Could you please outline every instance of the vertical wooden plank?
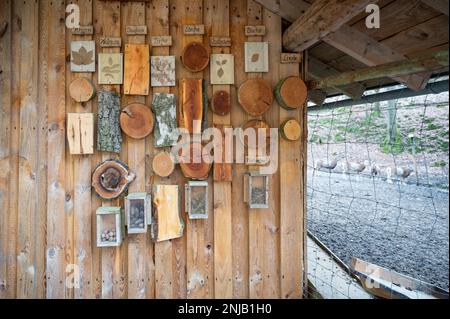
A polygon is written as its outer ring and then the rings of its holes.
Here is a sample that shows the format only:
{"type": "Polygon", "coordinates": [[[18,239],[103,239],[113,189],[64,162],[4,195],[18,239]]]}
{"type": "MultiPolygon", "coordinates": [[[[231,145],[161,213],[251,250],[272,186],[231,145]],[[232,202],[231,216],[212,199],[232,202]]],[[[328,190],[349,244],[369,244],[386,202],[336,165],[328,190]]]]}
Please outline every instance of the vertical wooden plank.
{"type": "MultiPolygon", "coordinates": [[[[214,182],[213,198],[214,216],[214,274],[215,278],[214,285],[214,297],[231,299],[233,295],[232,266],[232,224],[231,183],[227,182],[214,182]]],[[[206,3],[207,19],[206,21],[207,29],[212,31],[207,33],[214,37],[228,37],[230,34],[230,0],[208,0],[206,3]]],[[[214,114],[213,119],[213,124],[231,126],[231,114],[221,116],[214,114]]],[[[218,91],[223,90],[230,94],[231,90],[230,85],[212,85],[212,94],[218,91]]],[[[230,54],[230,48],[213,47],[211,50],[213,54],[230,54]]]]}
{"type": "MultiPolygon", "coordinates": [[[[146,270],[146,260],[147,238],[146,234],[135,234],[128,236],[128,298],[137,299],[145,298],[146,294],[147,280],[148,274],[146,270]]],[[[141,192],[145,190],[145,140],[137,140],[126,137],[128,148],[128,164],[131,170],[136,174],[136,178],[129,188],[129,192],[141,192]]],[[[128,4],[128,9],[127,14],[124,12],[123,20],[125,25],[146,25],[146,8],[144,2],[133,2],[128,4]]],[[[128,36],[126,43],[139,44],[145,43],[147,37],[140,35],[128,36]]],[[[123,106],[127,105],[130,101],[145,103],[145,97],[140,96],[130,97],[123,98],[123,106]]]]}
{"type": "MultiPolygon", "coordinates": [[[[279,248],[279,211],[280,207],[279,186],[279,171],[277,170],[274,174],[270,176],[269,209],[262,211],[261,220],[263,243],[262,267],[263,271],[263,298],[275,299],[280,297],[280,279],[278,275],[280,269],[279,248]]],[[[280,57],[282,50],[282,39],[280,35],[282,34],[281,18],[264,8],[263,13],[263,19],[267,32],[265,39],[269,44],[269,66],[270,72],[262,76],[270,83],[272,87],[275,87],[279,79],[279,73],[280,57]]],[[[275,100],[273,105],[263,117],[265,122],[272,128],[277,128],[279,125],[279,113],[280,107],[275,100]]]]}
{"type": "MultiPolygon", "coordinates": [[[[249,294],[250,298],[263,298],[263,284],[267,274],[264,273],[263,265],[264,253],[264,219],[266,214],[266,210],[260,209],[249,209],[249,294]]],[[[253,0],[248,0],[247,5],[248,25],[254,26],[259,25],[263,25],[263,14],[262,6],[257,3],[253,0]]],[[[258,42],[262,41],[262,37],[258,36],[247,37],[247,42],[258,42]]],[[[261,77],[262,73],[248,73],[247,78],[261,77]]]]}
{"type": "Polygon", "coordinates": [[[66,198],[65,189],[65,118],[66,114],[65,93],[66,76],[65,69],[65,29],[65,22],[60,20],[65,18],[65,1],[62,0],[45,4],[48,8],[49,15],[48,28],[48,40],[51,44],[48,48],[48,146],[47,162],[53,164],[48,166],[47,200],[48,204],[47,211],[47,236],[46,259],[46,297],[50,299],[57,298],[64,298],[65,272],[65,202],[66,198]]]}
{"type": "Polygon", "coordinates": [[[0,299],[5,299],[9,297],[14,293],[10,290],[14,287],[8,280],[9,264],[9,260],[15,257],[10,255],[8,249],[9,229],[9,206],[11,201],[10,196],[11,161],[11,124],[12,84],[11,80],[12,74],[12,15],[12,4],[10,0],[0,1],[0,20],[9,24],[5,34],[0,39],[0,64],[2,71],[0,82],[0,299]]]}
{"type": "MultiPolygon", "coordinates": [[[[232,231],[233,235],[232,242],[233,286],[233,298],[241,299],[249,297],[249,246],[248,225],[249,221],[247,205],[241,200],[232,200],[232,231]]],[[[237,0],[230,0],[231,25],[229,30],[234,44],[231,49],[231,53],[235,55],[235,66],[236,86],[233,86],[231,92],[232,102],[231,123],[234,128],[241,127],[244,123],[246,115],[242,108],[237,101],[237,88],[246,80],[246,75],[244,72],[244,46],[243,44],[246,40],[244,29],[247,24],[247,1],[237,0]]],[[[231,197],[237,199],[242,199],[244,191],[243,176],[247,167],[243,164],[235,164],[232,185],[232,190],[231,197]]]]}
{"type": "Polygon", "coordinates": [[[36,230],[36,223],[39,212],[39,180],[38,155],[39,135],[36,131],[39,116],[38,95],[38,89],[39,63],[38,59],[39,31],[39,4],[35,1],[27,0],[17,4],[22,20],[21,49],[20,114],[19,174],[19,183],[18,222],[17,263],[17,298],[31,298],[36,297],[37,288],[36,277],[36,230]]]}
{"type": "MultiPolygon", "coordinates": [[[[303,272],[303,259],[304,221],[306,202],[305,186],[306,160],[306,104],[301,109],[289,111],[280,107],[280,113],[279,124],[289,118],[293,118],[299,121],[302,126],[303,136],[297,141],[293,142],[280,138],[279,148],[280,192],[280,276],[281,298],[302,298],[303,272]],[[298,205],[292,205],[292,200],[298,201],[298,205]]],[[[290,76],[300,76],[300,65],[280,64],[279,71],[280,78],[284,78],[290,76]]]]}
{"type": "MultiPolygon", "coordinates": [[[[92,171],[91,162],[91,157],[88,155],[70,155],[73,165],[73,250],[73,263],[78,267],[79,275],[79,287],[74,287],[73,294],[75,299],[93,298],[93,292],[91,283],[93,282],[92,267],[92,240],[91,231],[92,215],[93,211],[91,207],[91,179],[90,174],[85,174],[92,171]]],[[[85,26],[93,25],[93,5],[92,0],[78,0],[78,4],[80,8],[80,25],[85,26]]],[[[92,112],[92,101],[83,104],[77,103],[72,100],[71,105],[72,109],[77,113],[92,112]]],[[[72,73],[72,77],[84,77],[92,81],[93,73],[72,73]]],[[[92,35],[73,37],[78,40],[88,41],[93,40],[92,35]]]]}

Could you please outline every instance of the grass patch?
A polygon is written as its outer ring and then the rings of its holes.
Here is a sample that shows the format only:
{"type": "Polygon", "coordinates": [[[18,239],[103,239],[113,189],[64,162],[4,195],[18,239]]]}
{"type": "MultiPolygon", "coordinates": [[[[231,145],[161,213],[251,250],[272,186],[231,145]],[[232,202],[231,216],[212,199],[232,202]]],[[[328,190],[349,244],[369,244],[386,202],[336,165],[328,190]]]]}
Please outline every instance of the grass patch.
{"type": "Polygon", "coordinates": [[[435,167],[442,168],[447,166],[447,162],[446,162],[442,160],[434,162],[432,166],[435,167]]]}

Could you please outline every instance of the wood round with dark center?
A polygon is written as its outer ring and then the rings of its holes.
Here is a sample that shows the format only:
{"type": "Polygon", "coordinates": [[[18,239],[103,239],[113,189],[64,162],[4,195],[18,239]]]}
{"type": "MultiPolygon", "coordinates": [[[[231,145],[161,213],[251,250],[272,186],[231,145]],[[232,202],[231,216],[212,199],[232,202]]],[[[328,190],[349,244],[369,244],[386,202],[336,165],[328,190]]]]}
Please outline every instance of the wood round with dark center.
{"type": "Polygon", "coordinates": [[[118,197],[126,190],[128,186],[135,178],[135,174],[129,171],[126,165],[116,160],[108,160],[97,166],[92,175],[92,185],[98,195],[102,198],[108,200],[114,199],[118,197]]]}
{"type": "Polygon", "coordinates": [[[208,66],[210,57],[209,58],[209,53],[205,46],[201,43],[197,42],[192,42],[187,44],[183,51],[181,56],[181,60],[183,64],[189,71],[194,72],[199,72],[204,70],[208,66]]]}
{"type": "Polygon", "coordinates": [[[77,79],[73,80],[69,86],[69,93],[73,100],[77,102],[82,103],[87,102],[93,98],[95,94],[95,88],[91,81],[89,79],[85,78],[75,78],[77,79]]]}
{"type": "Polygon", "coordinates": [[[300,139],[301,131],[301,127],[298,121],[294,119],[289,119],[282,123],[281,127],[281,135],[286,139],[290,141],[296,141],[300,139]]]}
{"type": "Polygon", "coordinates": [[[249,121],[242,127],[243,132],[244,134],[247,129],[254,129],[255,137],[255,145],[250,145],[248,137],[241,135],[241,140],[246,147],[253,149],[257,149],[259,146],[259,134],[263,132],[260,130],[265,130],[266,148],[268,149],[270,146],[270,126],[265,122],[261,120],[254,119],[249,121]]]}
{"type": "Polygon", "coordinates": [[[307,89],[306,85],[303,80],[296,76],[292,76],[280,81],[279,84],[275,90],[275,94],[277,98],[278,103],[283,107],[289,109],[297,109],[301,107],[306,102],[307,96],[307,89]]]}
{"type": "Polygon", "coordinates": [[[253,117],[257,117],[262,115],[267,112],[273,103],[274,98],[271,86],[267,81],[261,78],[253,78],[246,81],[240,86],[238,94],[238,100],[240,104],[247,113],[253,117]]]}
{"type": "Polygon", "coordinates": [[[143,104],[139,103],[132,103],[125,107],[122,111],[120,115],[120,124],[123,131],[129,136],[135,139],[142,139],[146,137],[153,132],[154,124],[154,116],[152,112],[149,107],[143,104]]]}
{"type": "Polygon", "coordinates": [[[175,168],[175,164],[171,154],[167,152],[161,152],[156,155],[153,160],[152,165],[153,170],[155,174],[159,176],[164,178],[170,176],[173,172],[175,168]]]}
{"type": "Polygon", "coordinates": [[[229,92],[221,90],[216,92],[215,92],[212,98],[211,109],[212,107],[213,112],[219,115],[223,116],[229,114],[231,110],[231,104],[229,92]]]}
{"type": "Polygon", "coordinates": [[[121,178],[121,173],[117,168],[113,167],[109,167],[100,177],[100,182],[103,187],[107,190],[112,191],[116,190],[121,181],[122,177],[121,178]]]}
{"type": "Polygon", "coordinates": [[[188,178],[199,180],[203,180],[207,179],[213,163],[207,163],[203,160],[208,155],[203,146],[199,143],[192,143],[186,147],[189,147],[189,156],[186,156],[182,149],[180,152],[180,165],[183,175],[188,178]]]}

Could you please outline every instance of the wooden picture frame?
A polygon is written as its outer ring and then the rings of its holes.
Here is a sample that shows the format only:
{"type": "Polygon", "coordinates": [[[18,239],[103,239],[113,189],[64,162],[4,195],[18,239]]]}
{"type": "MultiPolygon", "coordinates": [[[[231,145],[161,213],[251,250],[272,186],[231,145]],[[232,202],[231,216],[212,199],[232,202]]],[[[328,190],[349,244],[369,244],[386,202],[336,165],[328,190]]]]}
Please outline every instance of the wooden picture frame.
{"type": "Polygon", "coordinates": [[[124,232],[124,228],[123,215],[121,207],[102,206],[96,210],[97,226],[97,247],[117,247],[122,244],[124,232]]]}
{"type": "Polygon", "coordinates": [[[129,193],[125,200],[125,209],[127,232],[129,234],[138,234],[147,232],[147,225],[151,225],[152,221],[152,215],[151,195],[146,193],[129,193]]]}
{"type": "Polygon", "coordinates": [[[190,219],[207,219],[209,207],[208,202],[208,182],[204,181],[189,181],[185,186],[185,210],[188,214],[190,219]]]}
{"type": "Polygon", "coordinates": [[[245,42],[245,73],[265,73],[269,72],[269,46],[268,42],[245,42]]]}
{"type": "Polygon", "coordinates": [[[250,209],[269,209],[269,186],[270,182],[269,179],[269,175],[265,175],[254,172],[250,172],[244,175],[244,200],[247,204],[250,209]]]}
{"type": "Polygon", "coordinates": [[[123,53],[99,53],[98,58],[98,84],[105,85],[119,85],[123,84],[123,53]]]}
{"type": "Polygon", "coordinates": [[[232,85],[235,83],[234,78],[235,80],[234,63],[234,54],[212,54],[210,60],[210,80],[212,85],[232,85]]]}
{"type": "Polygon", "coordinates": [[[96,58],[95,41],[72,41],[70,51],[71,49],[71,61],[70,65],[71,67],[71,72],[88,73],[94,73],[96,70],[96,58]]]}

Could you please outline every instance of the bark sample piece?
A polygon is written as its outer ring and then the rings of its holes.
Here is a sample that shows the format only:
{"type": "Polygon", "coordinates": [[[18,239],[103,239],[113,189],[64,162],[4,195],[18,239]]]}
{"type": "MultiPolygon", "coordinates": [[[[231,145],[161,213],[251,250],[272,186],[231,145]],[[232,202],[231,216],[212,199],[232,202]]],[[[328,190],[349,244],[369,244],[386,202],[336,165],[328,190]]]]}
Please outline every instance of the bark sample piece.
{"type": "Polygon", "coordinates": [[[258,73],[265,72],[269,72],[269,50],[267,42],[245,42],[245,72],[249,73],[253,72],[258,73]]]}
{"type": "Polygon", "coordinates": [[[95,62],[95,41],[72,41],[71,44],[71,72],[95,72],[96,63],[95,62]]]}
{"type": "Polygon", "coordinates": [[[180,150],[180,166],[183,174],[186,178],[198,180],[206,180],[208,177],[213,163],[206,163],[204,159],[210,155],[205,151],[203,146],[199,143],[192,143],[187,145],[180,150]]]}
{"type": "Polygon", "coordinates": [[[289,119],[282,123],[280,127],[281,136],[287,140],[292,141],[296,141],[300,138],[301,134],[301,127],[298,121],[294,119],[289,119]]]}
{"type": "Polygon", "coordinates": [[[97,247],[117,247],[121,245],[125,231],[124,230],[124,226],[123,213],[121,207],[116,207],[104,206],[98,208],[96,212],[97,222],[97,247]]]}
{"type": "Polygon", "coordinates": [[[269,109],[273,102],[274,98],[271,86],[267,81],[261,78],[252,78],[244,82],[240,87],[238,93],[238,100],[240,104],[247,113],[253,117],[257,117],[263,115],[269,109]]]}
{"type": "Polygon", "coordinates": [[[128,234],[138,234],[147,232],[147,225],[150,225],[152,223],[151,214],[151,198],[150,194],[144,193],[129,193],[125,200],[125,211],[127,230],[128,234]]]}
{"type": "Polygon", "coordinates": [[[79,155],[94,154],[94,117],[93,113],[68,113],[67,126],[67,135],[69,146],[70,154],[75,155],[79,155]]]}
{"type": "Polygon", "coordinates": [[[155,185],[154,188],[153,196],[154,216],[151,228],[152,230],[152,239],[157,242],[178,238],[183,236],[184,224],[180,214],[180,207],[179,190],[178,185],[155,185]]]}
{"type": "MultiPolygon", "coordinates": [[[[256,149],[260,147],[259,143],[260,135],[261,134],[265,133],[266,149],[268,150],[270,147],[270,126],[265,122],[261,120],[254,119],[247,122],[242,128],[244,135],[241,135],[241,140],[245,146],[252,149],[256,149]],[[246,139],[246,131],[249,133],[254,132],[255,140],[254,142],[247,137],[246,139]]],[[[260,137],[263,138],[263,136],[260,137]]]]}
{"type": "Polygon", "coordinates": [[[97,138],[97,151],[120,153],[121,151],[122,136],[119,122],[120,108],[120,98],[118,94],[114,92],[109,92],[103,91],[99,93],[98,127],[97,138]]]}
{"type": "Polygon", "coordinates": [[[208,66],[210,57],[209,58],[209,53],[205,46],[201,43],[197,42],[192,42],[187,44],[183,51],[181,56],[181,60],[183,64],[189,71],[194,72],[200,72],[204,70],[208,66]]]}
{"type": "Polygon", "coordinates": [[[117,198],[125,192],[131,182],[135,179],[136,175],[130,171],[126,165],[119,161],[115,160],[107,160],[99,165],[94,171],[92,177],[92,185],[97,193],[100,197],[106,200],[112,200],[117,198]]]}
{"type": "Polygon", "coordinates": [[[198,181],[189,181],[185,186],[185,210],[189,215],[189,219],[208,219],[208,182],[198,181]]]}
{"type": "Polygon", "coordinates": [[[177,128],[177,121],[176,98],[174,94],[159,93],[155,93],[153,97],[152,109],[156,117],[156,124],[154,134],[155,147],[167,147],[176,145],[178,139],[177,128]]]}
{"type": "Polygon", "coordinates": [[[276,87],[274,91],[278,103],[284,108],[289,110],[293,109],[297,109],[301,107],[306,102],[307,96],[307,89],[306,85],[300,78],[295,76],[293,76],[280,80],[276,87]]]}
{"type": "Polygon", "coordinates": [[[211,84],[216,85],[230,85],[234,84],[235,73],[234,72],[234,55],[230,54],[211,54],[210,78],[211,84]]]}
{"type": "Polygon", "coordinates": [[[100,53],[98,56],[98,84],[113,85],[119,85],[123,83],[123,53],[100,53]]]}
{"type": "Polygon", "coordinates": [[[204,115],[204,110],[203,79],[182,79],[180,85],[180,97],[179,120],[179,124],[180,128],[184,128],[188,130],[190,134],[201,134],[202,130],[202,123],[204,115]]]}
{"type": "Polygon", "coordinates": [[[148,95],[149,91],[150,75],[150,56],[149,45],[143,44],[127,44],[125,47],[125,59],[124,82],[124,93],[127,95],[148,95]]]}
{"type": "MultiPolygon", "coordinates": [[[[220,163],[215,161],[214,164],[213,179],[217,182],[231,182],[232,180],[232,164],[226,162],[226,145],[225,134],[224,130],[226,126],[220,125],[215,125],[215,128],[219,129],[221,131],[222,137],[222,160],[220,163]]],[[[231,128],[230,126],[227,127],[231,128]]]]}
{"type": "Polygon", "coordinates": [[[152,167],[155,174],[161,177],[165,178],[170,176],[173,172],[175,168],[175,165],[174,160],[171,154],[167,152],[160,152],[153,158],[152,167]]]}
{"type": "Polygon", "coordinates": [[[211,108],[215,114],[217,114],[223,116],[229,114],[231,110],[231,102],[230,95],[227,91],[221,90],[215,92],[212,98],[211,104],[211,108]]]}
{"type": "Polygon", "coordinates": [[[82,103],[90,101],[94,96],[96,91],[94,86],[90,80],[86,78],[75,78],[71,83],[69,87],[69,93],[72,99],[79,103],[82,103]]]}
{"type": "Polygon", "coordinates": [[[137,139],[142,139],[146,137],[153,132],[154,124],[154,118],[153,114],[148,106],[140,103],[132,103],[125,107],[122,111],[120,115],[120,124],[122,129],[126,134],[132,138],[137,139]]]}

